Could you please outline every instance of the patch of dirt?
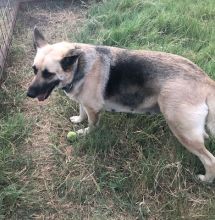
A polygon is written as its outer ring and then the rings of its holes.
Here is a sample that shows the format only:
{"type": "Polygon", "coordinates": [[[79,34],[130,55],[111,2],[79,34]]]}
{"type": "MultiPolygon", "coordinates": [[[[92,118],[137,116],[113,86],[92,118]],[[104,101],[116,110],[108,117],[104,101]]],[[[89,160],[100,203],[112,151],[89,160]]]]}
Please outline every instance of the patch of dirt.
{"type": "MultiPolygon", "coordinates": [[[[35,206],[29,203],[25,205],[25,209],[24,211],[21,205],[14,217],[20,219],[65,219],[66,215],[71,213],[71,204],[66,204],[59,201],[54,192],[52,181],[53,172],[56,172],[56,164],[53,162],[54,158],[51,138],[53,133],[58,132],[58,128],[55,125],[57,120],[61,120],[52,113],[52,109],[55,104],[57,94],[54,92],[46,101],[42,102],[27,98],[24,101],[22,109],[26,117],[33,121],[33,124],[30,138],[28,139],[23,147],[23,153],[32,158],[32,162],[34,167],[32,174],[23,178],[23,185],[33,188],[32,199],[36,199],[35,206]]],[[[13,42],[15,49],[19,48],[22,52],[22,60],[17,60],[14,65],[19,64],[20,82],[22,88],[26,91],[33,76],[33,72],[31,69],[35,52],[33,49],[32,37],[33,27],[36,25],[42,30],[47,39],[57,42],[63,40],[71,40],[71,32],[78,31],[78,28],[85,16],[85,10],[80,2],[75,4],[76,1],[50,1],[46,1],[41,3],[35,3],[22,5],[22,9],[19,13],[17,24],[16,37],[13,42]]],[[[62,140],[67,146],[66,138],[62,140]]]]}

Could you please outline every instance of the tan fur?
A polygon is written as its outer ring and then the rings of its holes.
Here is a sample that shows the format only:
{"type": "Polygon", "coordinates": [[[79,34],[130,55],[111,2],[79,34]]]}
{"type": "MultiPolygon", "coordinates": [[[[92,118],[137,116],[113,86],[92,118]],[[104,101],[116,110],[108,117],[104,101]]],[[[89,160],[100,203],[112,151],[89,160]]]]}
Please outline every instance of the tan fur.
{"type": "MultiPolygon", "coordinates": [[[[206,125],[211,134],[215,135],[215,83],[196,65],[187,59],[180,56],[167,53],[151,51],[129,51],[124,49],[112,47],[97,47],[93,45],[63,42],[51,45],[47,43],[36,34],[35,39],[40,39],[36,43],[38,48],[34,63],[39,70],[31,85],[36,86],[42,84],[45,80],[41,74],[45,69],[56,74],[52,79],[46,79],[47,83],[52,80],[60,80],[58,87],[63,88],[75,78],[75,71],[79,70],[79,75],[83,73],[73,86],[71,91],[65,92],[69,97],[80,104],[80,115],[71,117],[70,120],[74,123],[79,123],[88,118],[89,127],[78,131],[79,134],[86,134],[98,124],[100,112],[104,109],[127,112],[142,113],[148,110],[152,112],[158,109],[162,112],[170,128],[179,141],[191,152],[199,157],[205,168],[206,174],[198,177],[203,181],[212,182],[215,177],[215,157],[204,147],[204,138],[208,136],[205,129],[206,125]],[[138,79],[143,81],[142,87],[139,86],[139,81],[131,78],[135,83],[129,83],[129,79],[124,85],[120,84],[119,92],[109,97],[105,97],[107,83],[110,78],[110,65],[114,66],[118,61],[119,63],[124,59],[124,62],[129,62],[133,69],[137,73],[142,71],[146,80],[138,79]],[[59,62],[68,55],[72,56],[73,52],[80,55],[78,59],[68,71],[64,71],[59,62]],[[122,95],[123,94],[128,94],[128,100],[122,95]],[[138,100],[134,94],[140,95],[138,100]],[[140,69],[135,68],[139,63],[140,69]],[[135,64],[134,58],[138,60],[135,64]],[[145,95],[143,99],[141,92],[145,95]]],[[[118,85],[113,83],[112,87],[118,85]]],[[[123,69],[123,62],[120,64],[123,69]]]]}
{"type": "Polygon", "coordinates": [[[211,134],[215,136],[215,96],[214,91],[211,91],[211,94],[208,96],[206,101],[209,108],[209,110],[207,120],[207,127],[211,134]]]}

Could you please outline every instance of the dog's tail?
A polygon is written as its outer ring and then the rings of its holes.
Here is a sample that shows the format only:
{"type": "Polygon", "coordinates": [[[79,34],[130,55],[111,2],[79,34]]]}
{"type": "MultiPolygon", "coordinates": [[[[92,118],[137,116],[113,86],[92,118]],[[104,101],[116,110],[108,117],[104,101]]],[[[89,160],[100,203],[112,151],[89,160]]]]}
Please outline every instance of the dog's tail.
{"type": "Polygon", "coordinates": [[[206,122],[206,126],[212,136],[215,136],[215,91],[213,88],[213,94],[208,95],[206,102],[208,107],[208,113],[206,122]]]}

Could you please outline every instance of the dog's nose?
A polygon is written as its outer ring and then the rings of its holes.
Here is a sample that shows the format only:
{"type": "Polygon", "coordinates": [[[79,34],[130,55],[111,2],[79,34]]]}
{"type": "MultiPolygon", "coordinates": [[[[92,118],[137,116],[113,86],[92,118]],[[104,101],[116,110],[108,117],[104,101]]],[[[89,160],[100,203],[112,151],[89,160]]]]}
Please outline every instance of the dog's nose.
{"type": "Polygon", "coordinates": [[[27,92],[27,96],[31,98],[35,98],[36,97],[36,93],[34,89],[30,87],[27,92]]]}

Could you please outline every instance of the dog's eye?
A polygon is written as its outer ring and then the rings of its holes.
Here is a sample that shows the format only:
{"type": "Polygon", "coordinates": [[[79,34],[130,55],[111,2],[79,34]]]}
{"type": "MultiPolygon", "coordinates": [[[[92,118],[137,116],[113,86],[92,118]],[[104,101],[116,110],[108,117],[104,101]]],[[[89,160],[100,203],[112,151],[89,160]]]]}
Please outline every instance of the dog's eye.
{"type": "Polygon", "coordinates": [[[37,74],[38,70],[36,67],[37,66],[32,66],[35,76],[37,74]]]}
{"type": "Polygon", "coordinates": [[[46,69],[42,72],[42,76],[45,78],[50,78],[54,76],[55,74],[50,72],[46,69]]]}

